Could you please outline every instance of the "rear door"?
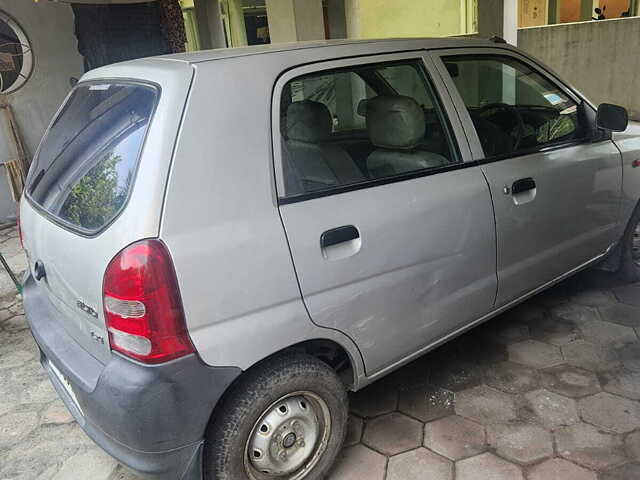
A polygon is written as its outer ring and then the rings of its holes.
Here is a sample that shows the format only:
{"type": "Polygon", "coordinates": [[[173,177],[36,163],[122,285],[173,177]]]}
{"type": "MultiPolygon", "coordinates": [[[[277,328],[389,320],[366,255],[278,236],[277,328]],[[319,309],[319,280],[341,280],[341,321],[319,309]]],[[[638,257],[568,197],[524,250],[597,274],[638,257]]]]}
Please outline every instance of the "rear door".
{"type": "MultiPolygon", "coordinates": [[[[146,219],[140,218],[137,223],[102,233],[120,214],[130,197],[142,149],[159,93],[157,88],[148,84],[106,80],[79,84],[74,90],[45,135],[28,176],[21,212],[21,220],[30,269],[37,282],[39,292],[45,295],[52,307],[50,320],[57,322],[79,343],[98,359],[105,360],[109,358],[109,344],[102,311],[102,280],[106,264],[128,241],[128,236],[145,229],[146,219]]],[[[157,216],[149,211],[147,219],[153,219],[157,216]]]]}
{"type": "Polygon", "coordinates": [[[369,376],[394,365],[489,311],[493,305],[496,289],[495,260],[495,230],[489,189],[479,167],[470,162],[469,150],[458,119],[447,99],[441,98],[429,72],[428,60],[419,53],[370,57],[313,64],[286,72],[277,83],[273,100],[274,148],[280,209],[304,300],[314,323],[347,333],[361,349],[369,376]],[[305,109],[301,102],[311,102],[316,110],[328,109],[332,124],[326,136],[307,129],[320,128],[310,116],[303,132],[290,130],[302,126],[294,119],[287,120],[287,113],[305,109]],[[389,109],[373,119],[369,105],[389,109]],[[357,149],[349,149],[350,139],[366,142],[357,149]],[[305,149],[316,153],[312,156],[300,155],[305,149]],[[339,174],[348,170],[348,178],[339,174]]]}
{"type": "Polygon", "coordinates": [[[595,110],[555,78],[517,53],[503,49],[456,49],[434,53],[437,64],[446,82],[467,129],[475,157],[479,162],[490,186],[496,214],[499,286],[497,304],[502,305],[535,289],[603,254],[615,241],[618,228],[622,174],[620,153],[607,135],[595,129],[595,110]]]}

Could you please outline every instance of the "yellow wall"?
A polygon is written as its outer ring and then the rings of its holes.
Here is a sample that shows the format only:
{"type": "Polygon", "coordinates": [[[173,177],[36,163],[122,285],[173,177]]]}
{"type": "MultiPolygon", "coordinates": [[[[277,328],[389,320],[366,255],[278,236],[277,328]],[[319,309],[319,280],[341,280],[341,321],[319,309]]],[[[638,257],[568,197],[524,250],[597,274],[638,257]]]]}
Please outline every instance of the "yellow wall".
{"type": "Polygon", "coordinates": [[[349,38],[373,38],[443,36],[461,34],[466,21],[461,15],[461,5],[463,11],[462,15],[465,15],[467,1],[455,0],[350,0],[346,5],[348,10],[347,15],[349,38]]]}

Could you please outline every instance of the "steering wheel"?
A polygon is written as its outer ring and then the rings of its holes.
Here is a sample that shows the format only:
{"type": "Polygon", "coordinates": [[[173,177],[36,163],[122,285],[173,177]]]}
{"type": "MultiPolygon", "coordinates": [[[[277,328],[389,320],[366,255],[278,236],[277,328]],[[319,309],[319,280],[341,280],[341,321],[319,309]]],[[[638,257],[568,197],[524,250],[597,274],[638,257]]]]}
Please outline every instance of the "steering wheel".
{"type": "Polygon", "coordinates": [[[487,112],[491,110],[503,110],[508,112],[516,119],[517,129],[517,135],[514,141],[513,151],[517,150],[522,140],[525,136],[525,126],[521,115],[514,106],[505,103],[495,102],[497,103],[492,103],[481,106],[476,112],[477,116],[483,117],[487,116],[487,112]]]}

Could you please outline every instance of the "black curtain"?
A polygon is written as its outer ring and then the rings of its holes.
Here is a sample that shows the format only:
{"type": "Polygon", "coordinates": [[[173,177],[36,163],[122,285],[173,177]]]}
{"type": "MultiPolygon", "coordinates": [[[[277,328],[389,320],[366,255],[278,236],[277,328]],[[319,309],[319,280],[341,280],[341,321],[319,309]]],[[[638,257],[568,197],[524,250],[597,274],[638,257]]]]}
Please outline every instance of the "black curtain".
{"type": "Polygon", "coordinates": [[[116,4],[100,5],[76,4],[72,5],[75,16],[75,33],[78,40],[78,50],[84,58],[85,71],[109,64],[132,59],[156,55],[171,53],[171,47],[162,26],[162,14],[160,1],[134,4],[116,4]]]}

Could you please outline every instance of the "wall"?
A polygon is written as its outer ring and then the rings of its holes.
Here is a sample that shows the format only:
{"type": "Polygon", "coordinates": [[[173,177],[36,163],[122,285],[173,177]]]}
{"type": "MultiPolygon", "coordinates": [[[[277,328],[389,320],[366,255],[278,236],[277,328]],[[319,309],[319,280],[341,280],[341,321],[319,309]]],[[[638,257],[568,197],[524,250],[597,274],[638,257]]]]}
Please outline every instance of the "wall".
{"type": "Polygon", "coordinates": [[[266,0],[266,6],[271,43],[277,43],[324,39],[325,35],[324,18],[322,0],[266,0]]]}
{"type": "MultiPolygon", "coordinates": [[[[33,154],[45,129],[70,89],[70,76],[80,77],[83,72],[83,60],[77,50],[77,45],[74,33],[74,18],[70,5],[42,1],[37,4],[30,0],[0,0],[0,9],[15,18],[25,31],[32,45],[35,59],[32,76],[22,88],[7,96],[6,100],[13,108],[28,155],[33,154]]],[[[0,171],[0,222],[6,221],[7,216],[15,214],[15,208],[7,195],[4,167],[0,171]]],[[[11,147],[8,143],[4,129],[0,130],[0,161],[4,161],[11,153],[11,147]]]]}
{"type": "Polygon", "coordinates": [[[520,29],[518,35],[518,46],[551,67],[564,79],[571,83],[594,103],[608,102],[622,105],[629,109],[630,115],[635,119],[640,120],[640,78],[640,17],[553,25],[540,27],[520,29]]]}
{"type": "Polygon", "coordinates": [[[345,3],[347,18],[347,30],[350,38],[375,38],[440,36],[455,35],[468,32],[462,31],[461,20],[467,16],[461,14],[461,6],[465,6],[466,11],[466,3],[458,0],[431,0],[427,2],[411,0],[351,0],[345,3]]]}

